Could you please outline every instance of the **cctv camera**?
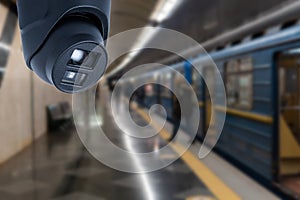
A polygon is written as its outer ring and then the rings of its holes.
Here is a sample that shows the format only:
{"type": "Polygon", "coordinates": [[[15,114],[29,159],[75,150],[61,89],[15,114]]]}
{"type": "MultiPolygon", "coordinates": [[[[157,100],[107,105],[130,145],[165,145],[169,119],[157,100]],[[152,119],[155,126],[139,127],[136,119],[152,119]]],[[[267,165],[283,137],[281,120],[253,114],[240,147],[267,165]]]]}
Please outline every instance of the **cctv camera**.
{"type": "Polygon", "coordinates": [[[37,74],[43,80],[53,85],[58,89],[67,93],[75,93],[83,91],[95,85],[104,73],[106,68],[108,58],[105,46],[105,41],[108,36],[110,8],[110,0],[19,0],[17,4],[19,17],[19,23],[21,31],[24,55],[27,66],[37,74]]]}

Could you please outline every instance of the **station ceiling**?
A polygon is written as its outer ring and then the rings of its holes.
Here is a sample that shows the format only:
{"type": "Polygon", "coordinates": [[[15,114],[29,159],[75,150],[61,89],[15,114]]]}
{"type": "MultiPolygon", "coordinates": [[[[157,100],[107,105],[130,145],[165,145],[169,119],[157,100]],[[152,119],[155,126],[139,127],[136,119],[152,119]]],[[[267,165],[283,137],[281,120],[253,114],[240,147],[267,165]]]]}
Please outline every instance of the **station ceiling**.
{"type": "MultiPolygon", "coordinates": [[[[250,1],[244,0],[191,0],[185,0],[169,19],[163,22],[160,26],[181,32],[191,37],[201,43],[220,34],[246,23],[263,15],[286,4],[298,0],[254,0],[250,1]]],[[[158,0],[112,0],[112,13],[111,34],[115,34],[129,29],[141,27],[149,24],[149,18],[158,0]]],[[[145,63],[152,63],[170,55],[161,52],[145,51],[132,61],[126,69],[145,63]]],[[[117,63],[114,65],[110,66],[109,71],[114,69],[119,64],[117,63]]]]}
{"type": "MultiPolygon", "coordinates": [[[[248,22],[249,21],[259,17],[273,9],[290,2],[296,1],[298,0],[254,0],[250,1],[246,0],[192,0],[183,0],[179,7],[175,11],[170,18],[162,22],[159,26],[172,29],[183,33],[191,37],[200,43],[218,35],[248,22]]],[[[150,17],[154,10],[157,4],[161,0],[112,0],[111,23],[110,35],[114,35],[130,29],[142,27],[151,24],[150,17]]],[[[162,59],[168,55],[166,53],[158,52],[143,52],[130,63],[130,67],[144,63],[154,62],[162,59]]],[[[15,0],[0,0],[1,3],[8,5],[15,2],[15,0]]],[[[115,62],[109,69],[108,72],[118,66],[119,62],[115,62]]]]}

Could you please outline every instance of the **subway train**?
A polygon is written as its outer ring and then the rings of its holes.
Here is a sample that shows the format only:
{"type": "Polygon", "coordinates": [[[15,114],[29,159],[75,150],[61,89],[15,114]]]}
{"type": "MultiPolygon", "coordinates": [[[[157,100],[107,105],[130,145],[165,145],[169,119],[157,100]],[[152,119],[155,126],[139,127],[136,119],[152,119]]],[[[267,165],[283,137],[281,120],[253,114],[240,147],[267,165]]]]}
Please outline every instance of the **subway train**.
{"type": "MultiPolygon", "coordinates": [[[[276,24],[273,21],[271,27],[261,26],[262,22],[250,26],[249,30],[257,31],[242,38],[238,38],[240,32],[245,30],[244,27],[232,32],[232,35],[225,35],[232,40],[220,47],[220,40],[216,39],[215,46],[211,41],[209,54],[215,63],[222,76],[226,91],[227,99],[227,108],[219,105],[212,106],[212,99],[220,94],[216,92],[208,92],[208,85],[213,88],[216,72],[213,67],[206,65],[207,56],[200,54],[192,57],[188,60],[182,60],[168,65],[181,73],[192,86],[198,97],[201,116],[197,138],[202,142],[205,137],[208,126],[214,123],[214,116],[212,111],[226,113],[226,121],[220,138],[215,148],[216,152],[268,187],[282,193],[298,198],[300,193],[295,186],[300,179],[300,87],[300,24],[299,18],[293,18],[289,16],[287,20],[276,24]],[[193,67],[193,63],[203,64],[202,73],[210,82],[204,83],[203,77],[196,73],[193,67]]],[[[154,104],[161,104],[167,110],[168,118],[172,122],[174,94],[165,87],[153,84],[144,86],[145,96],[142,103],[148,107],[154,104]]],[[[162,85],[174,85],[174,87],[181,87],[176,83],[176,77],[170,72],[163,68],[156,69],[130,79],[132,83],[140,78],[146,78],[155,80],[159,79],[162,85]]]]}
{"type": "MultiPolygon", "coordinates": [[[[155,104],[161,104],[165,109],[169,123],[174,123],[174,103],[176,97],[166,86],[184,88],[182,77],[191,85],[197,97],[196,108],[200,110],[201,117],[197,122],[199,126],[196,139],[202,143],[214,132],[208,132],[209,128],[216,129],[218,121],[218,112],[227,115],[223,130],[214,151],[229,161],[225,162],[216,156],[210,166],[203,162],[205,169],[213,165],[220,166],[221,170],[198,170],[212,176],[200,177],[196,174],[199,164],[192,168],[183,159],[157,172],[137,174],[120,173],[98,162],[83,145],[78,137],[74,126],[64,126],[53,132],[49,129],[72,117],[71,112],[72,96],[63,93],[43,82],[27,68],[23,56],[24,50],[21,44],[21,33],[18,27],[15,0],[0,1],[0,107],[1,111],[0,118],[1,136],[0,167],[0,199],[103,199],[123,198],[128,199],[231,199],[230,189],[242,198],[253,198],[253,191],[269,192],[253,182],[252,178],[263,183],[284,197],[300,198],[297,181],[300,181],[300,126],[298,122],[300,115],[300,75],[298,68],[300,61],[300,1],[297,7],[288,5],[274,14],[262,16],[258,21],[244,25],[210,40],[202,44],[210,56],[201,54],[197,49],[188,50],[186,60],[177,57],[164,60],[163,64],[176,70],[180,74],[174,74],[165,67],[153,65],[128,80],[133,85],[140,79],[148,79],[162,84],[149,84],[142,87],[132,98],[140,104],[140,108],[149,108],[155,104]],[[227,107],[218,104],[213,107],[213,102],[220,97],[226,97],[217,90],[216,76],[221,74],[227,94],[227,107]],[[238,176],[232,176],[231,169],[218,164],[229,162],[237,166],[238,176]],[[59,123],[51,124],[50,107],[55,112],[59,123]],[[239,169],[253,177],[241,180],[239,169]],[[202,66],[202,76],[193,68],[196,64],[202,66]],[[212,59],[218,68],[210,66],[212,59]],[[232,179],[231,183],[227,183],[226,179],[232,179]],[[225,183],[222,188],[219,183],[225,183]]],[[[149,24],[156,26],[178,29],[197,40],[210,37],[213,32],[222,32],[235,26],[237,21],[243,22],[247,18],[270,7],[268,2],[256,3],[213,1],[201,3],[192,0],[186,1],[168,21],[158,24],[149,18],[157,3],[162,1],[113,1],[111,35],[133,28],[149,24]],[[241,16],[244,11],[238,9],[242,5],[246,5],[245,18],[241,16]],[[217,23],[212,23],[214,19],[223,18],[217,23]],[[189,9],[194,11],[188,17],[189,9]],[[198,14],[203,13],[204,18],[198,14]],[[210,32],[206,28],[212,28],[210,32]]],[[[100,123],[111,141],[122,148],[133,152],[146,151],[152,152],[166,144],[162,139],[137,142],[128,138],[114,121],[110,111],[110,97],[105,87],[99,87],[100,92],[96,93],[97,119],[90,117],[88,110],[82,114],[87,115],[80,125],[86,126],[89,132],[100,123]]],[[[103,151],[111,161],[122,164],[122,159],[117,159],[114,151],[103,151]]],[[[129,161],[135,169],[143,168],[142,163],[134,156],[129,161]]],[[[173,149],[170,153],[158,157],[164,162],[177,155],[173,149]]],[[[109,85],[113,90],[113,85],[118,81],[126,70],[112,75],[115,80],[109,85]]],[[[183,128],[186,133],[192,123],[186,120],[183,128]]],[[[103,141],[90,140],[98,146],[107,146],[103,141]]],[[[133,114],[133,120],[145,124],[142,118],[133,114]]],[[[120,64],[117,60],[111,67],[117,69],[120,64]]],[[[192,158],[200,163],[196,151],[192,158]]],[[[156,55],[162,52],[150,56],[158,64],[156,55]]],[[[278,4],[281,0],[273,0],[272,4],[278,4]]],[[[144,61],[142,53],[137,56],[144,61]]],[[[90,100],[87,92],[85,100],[90,100]]],[[[272,197],[276,194],[263,194],[272,197]]],[[[108,77],[109,70],[102,82],[108,77]]],[[[158,14],[166,12],[162,9],[158,14]]],[[[129,68],[131,63],[123,67],[129,68]]]]}

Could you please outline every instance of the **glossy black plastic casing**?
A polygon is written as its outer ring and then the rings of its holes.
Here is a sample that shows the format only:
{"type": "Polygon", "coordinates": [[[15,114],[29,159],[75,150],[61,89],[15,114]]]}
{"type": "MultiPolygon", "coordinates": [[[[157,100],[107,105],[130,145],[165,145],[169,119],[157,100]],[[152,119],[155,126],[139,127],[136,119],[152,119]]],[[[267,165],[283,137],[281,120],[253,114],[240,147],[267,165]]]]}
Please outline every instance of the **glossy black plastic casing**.
{"type": "Polygon", "coordinates": [[[63,92],[72,93],[80,92],[85,90],[97,83],[105,71],[107,62],[107,55],[104,46],[104,41],[108,38],[110,11],[110,0],[18,0],[17,4],[23,47],[23,51],[26,63],[37,75],[45,81],[55,86],[63,92]],[[81,49],[89,52],[94,51],[98,52],[101,56],[96,65],[91,71],[84,68],[78,67],[67,66],[71,55],[75,49],[81,49]],[[65,72],[70,70],[76,72],[85,74],[88,76],[82,85],[61,83],[65,72]]]}

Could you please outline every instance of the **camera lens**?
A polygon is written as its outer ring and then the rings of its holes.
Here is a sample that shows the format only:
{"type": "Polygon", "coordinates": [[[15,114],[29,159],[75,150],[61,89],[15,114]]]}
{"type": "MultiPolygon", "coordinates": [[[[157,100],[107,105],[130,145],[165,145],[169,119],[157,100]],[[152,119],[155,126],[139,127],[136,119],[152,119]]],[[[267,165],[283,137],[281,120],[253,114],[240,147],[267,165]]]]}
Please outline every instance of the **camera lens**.
{"type": "Polygon", "coordinates": [[[71,16],[62,20],[51,33],[37,55],[32,58],[31,63],[32,69],[44,80],[51,84],[55,85],[61,91],[69,93],[75,93],[83,91],[95,85],[104,73],[107,65],[107,54],[104,46],[104,42],[100,31],[98,27],[85,17],[75,16],[71,16]]]}
{"type": "Polygon", "coordinates": [[[89,69],[94,69],[102,55],[100,53],[94,52],[84,51],[86,50],[75,49],[73,52],[69,62],[68,65],[75,67],[81,67],[89,69]]]}

